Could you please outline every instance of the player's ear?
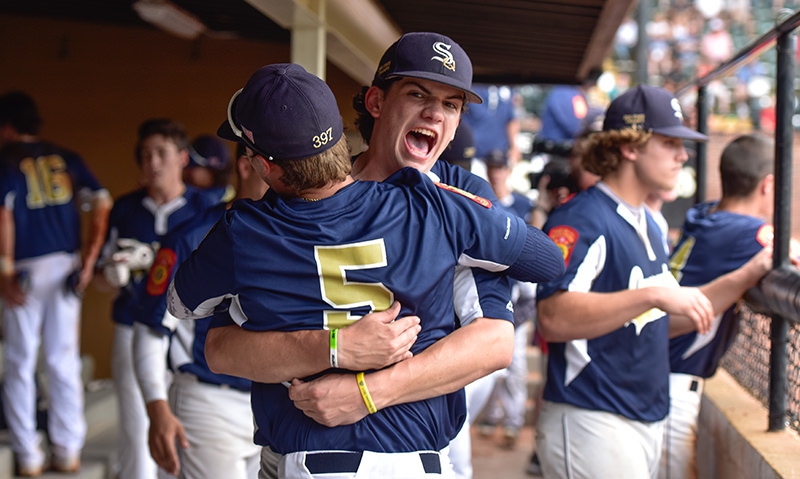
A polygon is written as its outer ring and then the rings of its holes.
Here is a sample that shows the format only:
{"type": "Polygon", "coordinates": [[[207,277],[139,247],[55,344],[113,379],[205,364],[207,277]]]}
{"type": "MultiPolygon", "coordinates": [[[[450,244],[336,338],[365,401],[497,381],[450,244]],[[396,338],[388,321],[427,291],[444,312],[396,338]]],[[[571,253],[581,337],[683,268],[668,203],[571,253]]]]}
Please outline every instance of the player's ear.
{"type": "Polygon", "coordinates": [[[774,174],[768,174],[760,183],[760,187],[762,194],[766,195],[771,197],[774,191],[774,187],[775,179],[774,174]]]}
{"type": "Polygon", "coordinates": [[[189,164],[190,160],[189,159],[189,153],[188,149],[183,149],[179,151],[179,155],[181,159],[180,161],[181,167],[185,169],[189,164]]]}
{"type": "Polygon", "coordinates": [[[372,86],[365,91],[364,100],[364,105],[366,109],[374,118],[378,118],[381,112],[385,93],[385,91],[376,86],[372,86]]]}
{"type": "Polygon", "coordinates": [[[634,144],[630,143],[625,143],[620,146],[620,152],[623,158],[631,161],[635,160],[637,155],[638,149],[634,144]]]}

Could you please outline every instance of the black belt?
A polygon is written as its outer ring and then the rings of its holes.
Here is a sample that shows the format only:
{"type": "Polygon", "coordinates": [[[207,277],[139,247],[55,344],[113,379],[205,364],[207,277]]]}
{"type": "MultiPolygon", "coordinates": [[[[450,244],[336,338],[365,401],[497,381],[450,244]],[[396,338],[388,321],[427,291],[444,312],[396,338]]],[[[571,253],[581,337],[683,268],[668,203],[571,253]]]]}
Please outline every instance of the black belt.
{"type": "MultiPolygon", "coordinates": [[[[319,453],[307,453],[305,459],[305,466],[311,474],[342,473],[357,473],[363,453],[361,452],[321,452],[319,453]]],[[[441,466],[439,454],[432,452],[418,452],[424,470],[426,474],[441,474],[441,466]]]]}
{"type": "Polygon", "coordinates": [[[693,392],[697,392],[699,388],[699,382],[697,379],[693,379],[690,384],[689,389],[689,390],[693,392]]]}

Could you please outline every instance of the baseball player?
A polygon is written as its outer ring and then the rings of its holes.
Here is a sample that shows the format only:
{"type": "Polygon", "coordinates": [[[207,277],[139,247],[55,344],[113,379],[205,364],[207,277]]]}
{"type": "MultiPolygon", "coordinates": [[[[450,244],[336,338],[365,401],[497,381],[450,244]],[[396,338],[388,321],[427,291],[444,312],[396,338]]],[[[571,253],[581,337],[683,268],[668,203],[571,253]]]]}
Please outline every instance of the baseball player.
{"type": "MultiPolygon", "coordinates": [[[[169,310],[179,318],[204,317],[223,299],[231,298],[227,310],[240,327],[257,330],[329,329],[331,336],[331,367],[338,367],[336,344],[339,329],[347,326],[355,315],[388,308],[397,298],[408,314],[419,314],[423,325],[413,351],[419,352],[454,329],[449,291],[457,261],[488,267],[525,279],[556,276],[561,268],[554,246],[537,229],[528,228],[522,220],[491,207],[485,200],[444,185],[437,185],[414,169],[402,170],[384,183],[354,182],[349,175],[350,160],[336,101],[326,84],[296,65],[280,64],[260,68],[230,103],[228,118],[219,133],[228,138],[239,138],[255,153],[254,166],[271,187],[262,202],[236,203],[177,272],[169,293],[169,310]],[[424,263],[425,274],[416,273],[424,263]]],[[[354,425],[332,428],[321,426],[294,406],[284,385],[253,383],[253,405],[257,426],[256,441],[283,455],[278,470],[280,477],[316,477],[335,472],[374,477],[406,477],[410,474],[442,474],[449,463],[441,453],[458,425],[441,413],[447,409],[448,396],[377,410],[365,384],[364,373],[339,375],[358,383],[368,416],[354,425]]],[[[458,111],[460,100],[453,100],[458,111]]]]}
{"type": "MultiPolygon", "coordinates": [[[[729,143],[722,152],[720,167],[722,190],[722,199],[697,205],[688,211],[680,239],[670,260],[671,270],[682,286],[701,285],[738,268],[772,244],[773,230],[768,222],[773,214],[774,174],[774,145],[772,140],[760,134],[751,134],[738,137],[729,143]]],[[[733,342],[738,329],[736,306],[731,305],[723,313],[715,317],[710,331],[704,335],[694,331],[672,338],[669,345],[670,361],[670,411],[666,423],[663,452],[659,479],[693,479],[697,477],[695,450],[698,418],[704,380],[715,373],[721,358],[733,342]]]]}
{"type": "Polygon", "coordinates": [[[183,173],[185,182],[205,191],[213,196],[217,196],[222,203],[228,203],[236,197],[236,191],[230,182],[230,178],[233,168],[228,147],[220,139],[208,134],[196,136],[189,147],[189,162],[183,173]]]}
{"type": "Polygon", "coordinates": [[[17,466],[17,474],[26,478],[41,475],[46,461],[36,430],[36,387],[34,378],[40,344],[44,353],[50,393],[48,431],[53,453],[51,468],[63,472],[78,472],[86,431],[84,415],[79,340],[81,296],[92,277],[94,265],[101,249],[111,205],[109,194],[86,167],[78,154],[37,138],[41,122],[36,105],[30,96],[21,92],[10,92],[0,97],[0,126],[6,134],[0,155],[3,170],[0,179],[0,278],[4,302],[3,323],[5,374],[3,386],[3,404],[17,466]],[[80,198],[89,198],[92,213],[88,240],[81,249],[80,198]]]}
{"type": "Polygon", "coordinates": [[[119,463],[121,477],[136,479],[155,479],[158,469],[150,456],[147,445],[148,421],[144,402],[134,374],[133,351],[133,322],[143,314],[142,304],[146,294],[147,275],[161,241],[168,232],[191,220],[198,214],[219,203],[219,195],[210,195],[183,182],[182,173],[188,162],[189,141],[183,126],[170,119],[155,118],[146,120],[139,126],[136,150],[136,160],[142,172],[144,186],[118,198],[110,214],[108,235],[100,262],[103,266],[103,279],[118,291],[112,306],[112,318],[114,325],[112,352],[112,375],[119,403],[120,436],[119,463]]]}
{"type": "MultiPolygon", "coordinates": [[[[472,64],[463,49],[448,37],[430,32],[413,32],[404,35],[384,53],[371,87],[364,87],[353,103],[359,116],[356,125],[370,148],[355,159],[353,175],[359,179],[384,180],[403,166],[410,166],[428,173],[446,183],[491,199],[494,195],[489,184],[462,168],[436,161],[455,134],[464,101],[481,101],[471,90],[472,64]]],[[[511,296],[507,278],[478,269],[458,268],[454,287],[455,306],[460,327],[419,354],[412,356],[408,351],[420,327],[409,317],[396,318],[392,311],[368,314],[341,332],[339,365],[350,370],[381,369],[370,376],[374,400],[388,406],[449,394],[448,414],[455,423],[462,423],[465,416],[462,386],[509,364],[514,342],[513,314],[509,303],[511,296]],[[418,371],[426,371],[426,381],[419,381],[418,371]],[[401,360],[396,366],[385,367],[401,360]]],[[[210,329],[206,346],[206,355],[213,370],[268,383],[286,381],[323,372],[329,367],[327,331],[259,332],[247,331],[234,325],[210,329]]],[[[355,423],[366,414],[353,381],[329,375],[292,387],[290,394],[296,405],[320,423],[329,426],[355,423]]],[[[262,450],[262,465],[269,450],[265,446],[262,450]]]]}
{"type": "Polygon", "coordinates": [[[250,404],[250,380],[212,373],[208,368],[203,351],[207,331],[211,321],[210,316],[193,321],[178,321],[166,311],[166,289],[177,266],[187,259],[209,230],[225,211],[225,205],[218,205],[168,233],[163,240],[148,279],[141,313],[134,326],[134,364],[150,421],[149,444],[152,456],[164,470],[181,478],[220,477],[235,479],[256,478],[258,471],[260,448],[253,443],[253,416],[250,404]],[[167,389],[167,365],[173,374],[173,380],[167,389]],[[164,338],[169,338],[168,354],[163,347],[164,338]]]}
{"type": "Polygon", "coordinates": [[[544,229],[563,251],[568,273],[557,280],[538,284],[538,318],[542,336],[548,341],[549,357],[543,404],[536,429],[536,441],[544,477],[601,478],[657,478],[665,419],[669,406],[668,340],[670,332],[691,331],[708,332],[714,313],[734,291],[742,292],[757,281],[769,268],[763,261],[741,269],[700,288],[680,287],[670,273],[658,227],[643,207],[644,199],[653,190],[673,188],[687,156],[682,140],[705,141],[707,137],[684,126],[678,102],[667,90],[642,84],[617,97],[607,109],[602,132],[592,136],[582,161],[585,168],[601,176],[601,181],[552,212],[544,229]]]}

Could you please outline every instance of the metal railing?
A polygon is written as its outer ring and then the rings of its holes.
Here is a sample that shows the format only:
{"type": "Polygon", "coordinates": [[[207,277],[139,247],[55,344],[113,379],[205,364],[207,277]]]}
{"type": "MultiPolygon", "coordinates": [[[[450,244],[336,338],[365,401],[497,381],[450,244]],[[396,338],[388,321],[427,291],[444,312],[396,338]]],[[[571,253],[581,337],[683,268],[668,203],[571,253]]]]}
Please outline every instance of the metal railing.
{"type": "MultiPolygon", "coordinates": [[[[711,82],[727,75],[755,58],[774,45],[777,51],[777,64],[776,77],[775,176],[774,241],[773,270],[763,279],[758,288],[749,291],[745,298],[753,310],[771,317],[770,332],[769,376],[768,397],[769,421],[768,430],[773,431],[785,429],[787,421],[787,371],[789,322],[800,322],[800,271],[788,263],[791,232],[792,168],[792,152],[794,132],[792,121],[795,102],[794,78],[795,74],[795,30],[800,24],[800,13],[784,11],[779,14],[775,27],[736,53],[733,57],[710,72],[677,91],[676,96],[680,97],[692,89],[697,88],[697,130],[707,134],[709,114],[706,88],[711,82]]],[[[697,181],[696,202],[706,201],[707,167],[707,151],[705,143],[698,143],[696,151],[697,165],[696,177],[697,181]]]]}

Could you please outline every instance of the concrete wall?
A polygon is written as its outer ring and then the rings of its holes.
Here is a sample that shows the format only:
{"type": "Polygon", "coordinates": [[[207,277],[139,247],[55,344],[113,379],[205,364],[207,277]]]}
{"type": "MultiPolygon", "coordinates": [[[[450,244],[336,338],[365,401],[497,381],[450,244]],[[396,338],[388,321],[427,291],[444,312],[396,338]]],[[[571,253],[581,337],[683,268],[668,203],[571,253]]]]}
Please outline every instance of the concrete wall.
{"type": "MultiPolygon", "coordinates": [[[[229,99],[259,66],[289,61],[289,46],[244,41],[201,38],[193,42],[176,38],[155,29],[123,27],[0,14],[0,92],[16,89],[27,91],[37,101],[44,123],[41,136],[81,153],[89,167],[115,197],[137,187],[138,173],[133,154],[138,125],[149,117],[169,117],[182,122],[192,137],[202,133],[214,133],[225,116],[229,99]]],[[[112,324],[109,318],[111,296],[90,288],[85,298],[83,312],[83,352],[95,357],[96,377],[109,377],[112,324]]],[[[328,81],[337,97],[346,125],[352,125],[354,116],[350,101],[360,86],[339,70],[328,63],[328,81]]]]}
{"type": "Polygon", "coordinates": [[[699,477],[705,479],[795,479],[800,478],[800,437],[796,432],[789,430],[767,433],[768,412],[757,400],[752,397],[724,370],[719,370],[716,375],[705,383],[698,435],[698,467],[699,477]]]}

